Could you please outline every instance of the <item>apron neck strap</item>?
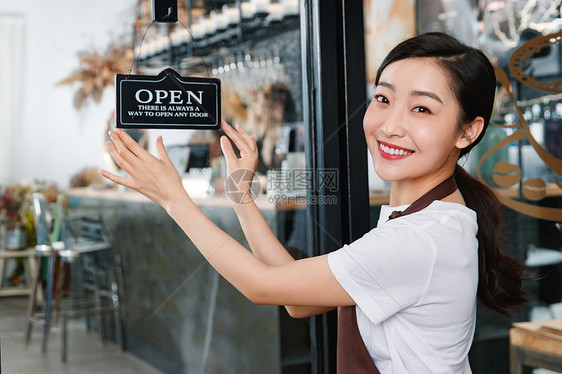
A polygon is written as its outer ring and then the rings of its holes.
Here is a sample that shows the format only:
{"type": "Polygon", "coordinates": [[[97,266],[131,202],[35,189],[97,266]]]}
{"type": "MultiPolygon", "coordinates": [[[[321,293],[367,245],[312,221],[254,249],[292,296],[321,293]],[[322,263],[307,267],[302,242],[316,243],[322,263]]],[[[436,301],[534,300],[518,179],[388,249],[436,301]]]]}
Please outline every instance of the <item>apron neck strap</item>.
{"type": "Polygon", "coordinates": [[[389,221],[390,220],[413,213],[414,213],[423,209],[430,205],[434,200],[440,200],[448,196],[456,191],[457,187],[454,176],[454,174],[447,179],[419,198],[415,201],[407,208],[403,211],[393,211],[389,217],[389,221]]]}

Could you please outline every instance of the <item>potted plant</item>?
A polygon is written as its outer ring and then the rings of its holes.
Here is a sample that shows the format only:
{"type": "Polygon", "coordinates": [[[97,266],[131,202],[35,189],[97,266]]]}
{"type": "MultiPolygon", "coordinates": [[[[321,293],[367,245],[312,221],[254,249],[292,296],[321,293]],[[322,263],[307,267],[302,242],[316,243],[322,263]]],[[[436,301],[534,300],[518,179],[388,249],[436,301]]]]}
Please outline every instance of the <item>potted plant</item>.
{"type": "Polygon", "coordinates": [[[26,226],[34,224],[29,222],[29,216],[27,213],[29,206],[29,197],[32,192],[31,186],[26,185],[16,184],[4,187],[0,193],[0,217],[2,218],[0,222],[1,227],[0,231],[2,247],[9,250],[19,250],[25,248],[27,243],[27,231],[26,226]]]}

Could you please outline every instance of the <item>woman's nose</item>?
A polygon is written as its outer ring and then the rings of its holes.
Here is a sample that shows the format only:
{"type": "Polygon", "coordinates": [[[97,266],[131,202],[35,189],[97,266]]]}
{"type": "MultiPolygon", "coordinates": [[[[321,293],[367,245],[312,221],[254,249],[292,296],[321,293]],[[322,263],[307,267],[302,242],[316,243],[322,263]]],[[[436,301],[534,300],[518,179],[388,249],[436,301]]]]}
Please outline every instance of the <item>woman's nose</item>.
{"type": "Polygon", "coordinates": [[[386,137],[390,137],[395,136],[401,137],[405,135],[405,118],[401,111],[396,108],[387,111],[387,115],[384,119],[381,127],[381,131],[386,137]]]}

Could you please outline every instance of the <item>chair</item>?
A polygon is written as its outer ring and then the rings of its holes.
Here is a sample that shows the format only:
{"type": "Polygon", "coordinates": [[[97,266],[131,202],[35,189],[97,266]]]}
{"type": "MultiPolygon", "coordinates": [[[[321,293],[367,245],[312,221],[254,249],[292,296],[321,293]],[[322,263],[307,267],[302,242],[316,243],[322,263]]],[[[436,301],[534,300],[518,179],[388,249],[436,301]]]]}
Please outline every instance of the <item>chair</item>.
{"type": "Polygon", "coordinates": [[[46,350],[47,338],[51,324],[57,323],[60,316],[62,331],[62,362],[67,361],[68,341],[68,321],[77,318],[86,318],[88,329],[90,329],[90,316],[97,316],[100,336],[105,344],[106,336],[101,319],[104,314],[113,313],[115,321],[117,343],[123,350],[122,325],[120,314],[118,275],[120,273],[119,258],[111,256],[111,241],[102,219],[101,212],[91,212],[75,214],[67,214],[62,206],[63,196],[58,198],[55,219],[50,239],[47,234],[49,230],[47,205],[42,194],[33,194],[37,238],[38,242],[36,249],[38,256],[49,256],[45,297],[44,312],[37,313],[37,304],[35,296],[40,273],[36,272],[34,288],[30,302],[28,330],[26,334],[26,343],[28,343],[31,333],[31,325],[38,322],[44,326],[43,341],[43,351],[46,350]],[[71,291],[68,297],[63,296],[63,282],[69,268],[71,277],[71,291]],[[59,234],[61,241],[49,244],[59,234]],[[58,266],[55,273],[55,262],[58,257],[58,266]],[[53,279],[56,272],[56,285],[53,279]]]}
{"type": "MultiPolygon", "coordinates": [[[[38,324],[43,326],[42,352],[46,352],[47,341],[50,330],[52,317],[51,312],[53,292],[53,285],[57,253],[62,247],[62,243],[58,242],[51,246],[51,241],[49,235],[53,228],[53,218],[45,198],[42,194],[34,193],[32,196],[33,206],[32,208],[33,212],[37,242],[35,249],[35,259],[36,263],[28,309],[28,322],[25,337],[25,344],[28,345],[31,336],[33,324],[38,324]],[[41,276],[41,270],[45,257],[47,260],[47,276],[43,306],[41,306],[38,294],[40,290],[41,276]]],[[[61,222],[57,219],[57,225],[61,222]]]]}
{"type": "Polygon", "coordinates": [[[62,261],[70,264],[72,276],[72,284],[71,297],[61,303],[62,289],[62,282],[64,278],[64,266],[56,289],[60,290],[55,297],[55,311],[61,310],[63,347],[61,360],[66,361],[68,342],[68,320],[85,317],[88,329],[91,327],[90,316],[98,316],[98,326],[101,339],[105,344],[106,334],[102,317],[113,312],[117,343],[123,350],[122,324],[120,311],[119,284],[121,268],[119,256],[113,254],[111,250],[111,238],[104,223],[101,211],[77,212],[66,215],[61,223],[61,238],[65,244],[64,249],[59,252],[62,261]]]}

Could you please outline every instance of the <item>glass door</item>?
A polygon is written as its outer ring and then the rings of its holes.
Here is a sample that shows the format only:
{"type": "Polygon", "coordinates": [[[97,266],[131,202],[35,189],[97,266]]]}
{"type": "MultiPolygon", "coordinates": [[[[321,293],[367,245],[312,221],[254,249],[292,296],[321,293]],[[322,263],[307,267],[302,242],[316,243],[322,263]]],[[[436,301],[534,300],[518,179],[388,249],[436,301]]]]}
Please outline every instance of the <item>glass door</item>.
{"type": "MultiPolygon", "coordinates": [[[[144,74],[157,73],[166,67],[173,67],[183,76],[209,76],[221,79],[221,118],[232,125],[239,124],[257,140],[259,159],[251,196],[238,196],[235,186],[242,174],[227,175],[225,161],[219,145],[219,138],[224,132],[205,130],[179,133],[171,131],[150,130],[148,136],[152,139],[161,134],[190,195],[209,218],[236,240],[249,248],[242,226],[232,208],[233,203],[252,203],[258,206],[273,233],[296,259],[312,255],[307,234],[309,220],[306,214],[313,175],[306,158],[309,104],[304,89],[303,39],[307,31],[301,28],[304,6],[298,0],[268,1],[220,1],[202,0],[180,2],[178,24],[151,24],[150,9],[151,1],[138,1],[134,48],[140,57],[138,70],[144,74]]],[[[186,248],[181,233],[172,228],[167,237],[157,239],[172,243],[164,256],[177,259],[163,265],[166,277],[155,275],[155,286],[162,292],[149,302],[140,297],[134,299],[125,329],[130,349],[165,372],[184,372],[289,373],[310,372],[312,364],[311,343],[307,319],[291,319],[283,307],[254,305],[228,283],[192,248],[186,248]],[[150,324],[144,317],[147,313],[153,316],[150,324]]],[[[124,276],[130,290],[144,288],[133,276],[124,276]]]]}
{"type": "MultiPolygon", "coordinates": [[[[175,66],[182,75],[210,75],[222,79],[222,117],[231,124],[238,123],[256,138],[260,152],[258,171],[258,193],[253,198],[276,236],[295,258],[319,255],[335,250],[364,234],[369,229],[366,146],[361,125],[366,102],[362,28],[362,1],[316,0],[298,2],[288,0],[279,2],[257,1],[247,2],[213,1],[185,2],[185,22],[191,33],[178,24],[171,27],[167,25],[144,37],[157,45],[168,38],[172,49],[147,57],[136,44],[142,60],[140,66],[145,71],[158,70],[167,65],[175,66]]],[[[174,360],[179,367],[192,368],[203,367],[209,373],[230,369],[236,372],[335,373],[336,312],[305,319],[291,319],[283,307],[257,306],[248,301],[195,255],[194,260],[174,270],[192,275],[178,277],[187,280],[194,295],[181,291],[170,295],[178,280],[169,280],[160,298],[166,306],[158,308],[160,313],[171,307],[190,335],[174,338],[172,322],[163,314],[161,323],[172,340],[164,345],[159,336],[152,336],[140,344],[139,353],[149,344],[184,352],[174,360]],[[181,346],[193,347],[192,353],[186,354],[181,346]],[[200,310],[192,313],[187,305],[200,310]]],[[[225,183],[228,178],[218,143],[218,133],[204,131],[192,133],[187,141],[169,133],[152,131],[150,137],[163,133],[187,184],[202,181],[198,204],[207,215],[235,238],[246,244],[242,229],[229,205],[233,197],[225,183]]],[[[131,321],[131,328],[141,335],[149,327],[143,323],[136,325],[131,321]]],[[[162,362],[163,353],[154,351],[154,363],[162,362]]],[[[140,20],[147,11],[139,9],[140,20]]],[[[147,305],[149,311],[156,306],[147,305]]]]}

